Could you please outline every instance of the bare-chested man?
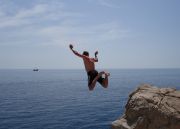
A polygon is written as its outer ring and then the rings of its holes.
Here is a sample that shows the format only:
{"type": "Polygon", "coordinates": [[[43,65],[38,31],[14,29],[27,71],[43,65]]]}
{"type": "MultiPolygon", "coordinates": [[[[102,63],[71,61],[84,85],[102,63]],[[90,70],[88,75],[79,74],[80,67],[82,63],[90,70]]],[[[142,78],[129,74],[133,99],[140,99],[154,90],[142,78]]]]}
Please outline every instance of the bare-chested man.
{"type": "Polygon", "coordinates": [[[88,84],[89,90],[93,90],[95,86],[97,81],[105,88],[109,87],[108,86],[108,77],[110,74],[106,72],[103,71],[99,73],[95,70],[95,62],[98,62],[98,58],[97,57],[98,51],[95,52],[95,58],[91,58],[89,57],[89,53],[86,51],[83,52],[83,54],[78,53],[77,51],[73,50],[73,46],[71,43],[69,46],[73,53],[77,56],[82,58],[84,62],[85,67],[88,77],[88,84]],[[105,76],[105,78],[102,77],[103,73],[105,76]]]}

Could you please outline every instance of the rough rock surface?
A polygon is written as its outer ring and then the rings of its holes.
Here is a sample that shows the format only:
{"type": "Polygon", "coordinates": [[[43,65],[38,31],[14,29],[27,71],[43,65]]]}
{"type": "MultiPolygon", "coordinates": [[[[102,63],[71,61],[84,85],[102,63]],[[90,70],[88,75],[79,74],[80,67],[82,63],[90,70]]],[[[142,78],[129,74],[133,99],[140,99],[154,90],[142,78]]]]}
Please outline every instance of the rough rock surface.
{"type": "Polygon", "coordinates": [[[129,99],[125,107],[127,109],[126,110],[123,116],[117,120],[113,122],[112,123],[112,129],[180,129],[180,92],[175,89],[171,88],[158,88],[147,84],[141,85],[143,86],[138,87],[136,91],[135,91],[129,95],[129,99]]]}

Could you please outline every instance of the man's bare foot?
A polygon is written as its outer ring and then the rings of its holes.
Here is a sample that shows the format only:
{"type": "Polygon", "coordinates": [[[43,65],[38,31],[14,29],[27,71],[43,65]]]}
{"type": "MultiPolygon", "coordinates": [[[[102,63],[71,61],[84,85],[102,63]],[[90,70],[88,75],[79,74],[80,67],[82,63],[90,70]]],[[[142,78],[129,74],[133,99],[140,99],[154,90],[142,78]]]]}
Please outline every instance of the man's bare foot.
{"type": "Polygon", "coordinates": [[[110,76],[110,73],[106,72],[105,73],[104,72],[105,76],[110,76]]]}

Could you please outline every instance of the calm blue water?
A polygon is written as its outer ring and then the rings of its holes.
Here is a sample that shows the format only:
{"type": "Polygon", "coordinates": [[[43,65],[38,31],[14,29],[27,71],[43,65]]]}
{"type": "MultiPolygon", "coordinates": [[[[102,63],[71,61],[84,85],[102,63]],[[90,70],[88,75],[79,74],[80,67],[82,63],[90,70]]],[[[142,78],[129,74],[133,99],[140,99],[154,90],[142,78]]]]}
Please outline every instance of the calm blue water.
{"type": "Polygon", "coordinates": [[[84,70],[41,70],[38,72],[34,72],[31,70],[0,70],[0,128],[3,129],[109,129],[112,121],[116,120],[123,113],[125,104],[129,93],[133,91],[137,86],[143,83],[148,83],[156,85],[160,87],[174,87],[180,90],[180,69],[149,69],[139,70],[127,69],[125,70],[109,70],[111,74],[109,82],[109,89],[104,89],[98,84],[94,91],[88,91],[86,74],[84,70]]]}

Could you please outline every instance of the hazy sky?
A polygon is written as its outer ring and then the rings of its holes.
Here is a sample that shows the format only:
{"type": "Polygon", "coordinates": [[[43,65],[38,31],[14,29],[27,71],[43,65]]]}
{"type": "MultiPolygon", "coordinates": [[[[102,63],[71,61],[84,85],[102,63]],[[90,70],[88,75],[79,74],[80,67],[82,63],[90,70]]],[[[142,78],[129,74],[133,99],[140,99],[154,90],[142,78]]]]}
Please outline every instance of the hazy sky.
{"type": "Polygon", "coordinates": [[[81,53],[85,50],[90,51],[90,56],[94,56],[94,51],[99,50],[99,61],[97,64],[97,68],[174,68],[180,68],[180,0],[98,0],[0,0],[0,69],[11,68],[33,68],[37,67],[41,69],[63,69],[84,68],[82,60],[74,55],[69,49],[68,45],[71,43],[74,45],[74,49],[81,53]]]}

